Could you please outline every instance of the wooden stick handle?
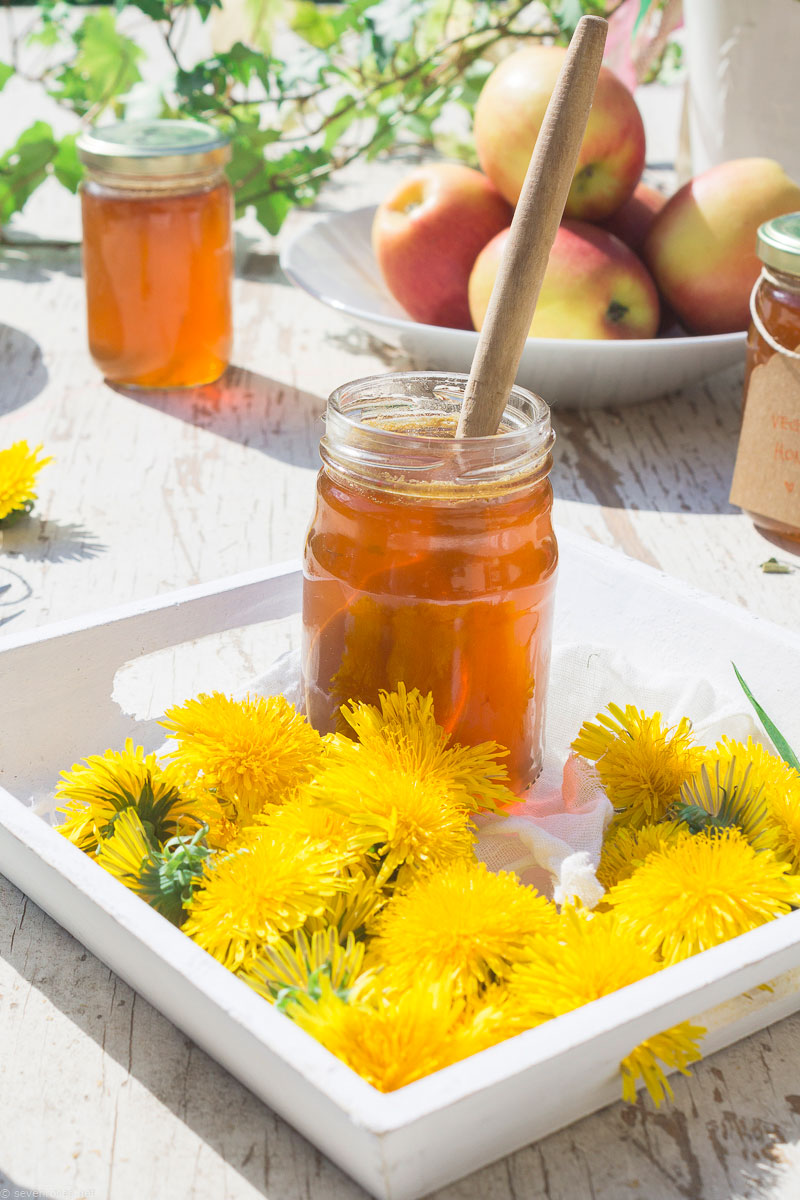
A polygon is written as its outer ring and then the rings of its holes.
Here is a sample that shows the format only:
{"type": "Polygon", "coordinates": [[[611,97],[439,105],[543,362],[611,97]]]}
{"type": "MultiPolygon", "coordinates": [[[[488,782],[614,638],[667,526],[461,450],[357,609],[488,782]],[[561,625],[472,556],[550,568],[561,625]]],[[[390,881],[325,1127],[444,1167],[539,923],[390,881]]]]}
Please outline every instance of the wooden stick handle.
{"type": "Polygon", "coordinates": [[[563,213],[595,91],[607,33],[607,22],[601,17],[585,16],[580,20],[570,44],[542,124],[517,205],[469,375],[457,432],[458,437],[487,436],[497,433],[530,327],[551,248],[563,213]]]}

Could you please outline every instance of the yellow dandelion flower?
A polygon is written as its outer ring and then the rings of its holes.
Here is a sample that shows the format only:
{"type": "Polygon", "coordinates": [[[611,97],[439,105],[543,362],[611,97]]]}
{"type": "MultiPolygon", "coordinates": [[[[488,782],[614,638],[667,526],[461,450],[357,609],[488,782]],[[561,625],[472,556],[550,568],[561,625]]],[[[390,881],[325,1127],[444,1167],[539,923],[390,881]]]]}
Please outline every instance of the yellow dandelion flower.
{"type": "Polygon", "coordinates": [[[337,930],[340,940],[351,934],[359,938],[370,932],[376,916],[387,902],[388,896],[378,883],[374,873],[345,872],[346,890],[337,892],[327,903],[321,914],[310,917],[305,926],[306,930],[311,933],[333,927],[337,930]]]}
{"type": "Polygon", "coordinates": [[[789,911],[792,906],[800,904],[800,876],[789,875],[789,864],[777,861],[771,851],[756,851],[736,829],[707,834],[683,835],[676,844],[650,854],[631,876],[614,886],[606,897],[625,926],[635,933],[646,951],[661,956],[666,963],[676,962],[757,927],[789,911]]]}
{"type": "Polygon", "coordinates": [[[267,825],[273,829],[294,837],[303,837],[324,844],[330,852],[336,855],[343,868],[351,868],[360,863],[372,843],[370,834],[353,825],[343,813],[317,800],[307,792],[302,792],[278,808],[256,816],[255,826],[267,825]]]}
{"type": "Polygon", "coordinates": [[[150,837],[158,844],[183,831],[194,830],[202,822],[205,808],[201,800],[183,795],[180,775],[171,768],[157,765],[154,753],[146,755],[142,747],[135,747],[129,738],[121,752],[109,749],[102,755],[90,756],[63,773],[56,789],[57,811],[66,818],[57,830],[84,851],[93,853],[102,839],[109,836],[119,813],[134,807],[150,837]]]}
{"type": "Polygon", "coordinates": [[[441,868],[453,861],[471,856],[475,832],[466,810],[443,794],[440,785],[410,764],[406,767],[390,765],[382,756],[372,754],[368,748],[343,739],[333,751],[326,752],[323,768],[314,782],[313,790],[327,805],[344,814],[351,826],[366,838],[379,862],[378,881],[381,885],[393,879],[398,868],[402,868],[401,884],[407,882],[408,873],[420,868],[441,868]]]}
{"type": "Polygon", "coordinates": [[[154,848],[135,809],[128,809],[120,813],[115,823],[111,835],[100,844],[97,855],[97,863],[138,894],[141,894],[143,869],[152,857],[154,848]]]}
{"type": "Polygon", "coordinates": [[[509,972],[512,964],[529,954],[530,936],[556,926],[559,917],[554,905],[529,886],[522,885],[513,873],[491,873],[483,863],[457,862],[440,871],[420,878],[407,890],[394,896],[378,918],[370,947],[372,961],[389,966],[397,987],[407,986],[421,973],[435,980],[452,979],[467,996],[509,972]]]}
{"type": "Polygon", "coordinates": [[[794,872],[800,872],[800,785],[793,780],[783,792],[779,792],[770,798],[768,804],[768,813],[773,825],[772,844],[777,857],[788,862],[794,872]]]}
{"type": "Polygon", "coordinates": [[[251,987],[271,1002],[277,1001],[284,1004],[299,993],[319,996],[322,976],[329,982],[332,989],[345,999],[362,970],[365,946],[356,940],[351,932],[341,944],[336,928],[315,931],[310,937],[301,929],[265,948],[242,976],[251,987]]]}
{"type": "Polygon", "coordinates": [[[624,824],[612,824],[604,840],[599,864],[596,872],[598,880],[606,890],[622,879],[629,877],[650,853],[675,843],[680,835],[685,832],[685,827],[680,821],[667,821],[656,824],[649,824],[636,829],[624,824]]]}
{"type": "Polygon", "coordinates": [[[243,831],[239,824],[228,816],[221,805],[217,804],[205,816],[208,827],[206,838],[207,843],[211,849],[226,852],[234,848],[242,836],[243,831]]]}
{"type": "Polygon", "coordinates": [[[511,1002],[505,983],[491,985],[481,992],[469,998],[464,1014],[452,1034],[453,1061],[458,1061],[504,1041],[530,1028],[531,1024],[524,1009],[511,1002]]]}
{"type": "Polygon", "coordinates": [[[515,965],[508,978],[509,994],[513,1002],[527,1008],[532,1025],[575,1009],[656,972],[660,968],[657,960],[622,923],[614,913],[588,913],[583,909],[564,908],[557,927],[536,940],[535,953],[515,965]]]}
{"type": "Polygon", "coordinates": [[[720,771],[735,770],[734,787],[741,788],[743,778],[747,773],[751,789],[760,789],[760,798],[763,802],[767,829],[757,844],[773,849],[779,859],[789,862],[794,872],[800,872],[800,774],[765,747],[749,738],[746,744],[724,737],[710,754],[720,763],[720,771]]]}
{"type": "Polygon", "coordinates": [[[641,1080],[658,1108],[665,1097],[674,1098],[672,1088],[662,1066],[675,1069],[685,1076],[691,1075],[688,1066],[702,1057],[697,1044],[707,1030],[685,1021],[668,1030],[645,1040],[623,1059],[620,1065],[623,1099],[632,1103],[636,1101],[637,1080],[641,1080]]]}
{"type": "MultiPolygon", "coordinates": [[[[247,827],[242,828],[238,822],[231,816],[231,810],[220,800],[216,794],[203,785],[202,779],[188,784],[183,782],[181,790],[184,797],[191,810],[202,814],[202,820],[207,827],[204,839],[209,849],[227,851],[232,850],[246,832],[247,827]]],[[[169,768],[182,778],[180,771],[173,766],[169,768]]]]}
{"type": "Polygon", "coordinates": [[[464,1008],[464,1001],[447,985],[416,982],[404,991],[388,996],[377,996],[370,1001],[356,996],[345,1002],[324,979],[319,998],[302,997],[287,1010],[297,1023],[378,1090],[387,1093],[429,1074],[453,1062],[458,1051],[451,1040],[464,1008]]]}
{"type": "Polygon", "coordinates": [[[721,755],[714,751],[707,754],[699,771],[681,787],[680,801],[674,806],[673,813],[693,833],[737,827],[756,849],[774,848],[776,838],[764,798],[764,784],[752,762],[740,763],[735,754],[725,752],[721,755]]]}
{"type": "MultiPolygon", "coordinates": [[[[450,745],[450,735],[436,723],[431,693],[423,695],[416,689],[408,691],[401,682],[394,693],[380,692],[380,707],[353,701],[341,709],[342,715],[372,759],[383,758],[388,766],[423,775],[452,801],[472,810],[483,809],[496,810],[518,799],[507,785],[507,767],[496,760],[507,755],[508,751],[494,742],[485,742],[475,746],[450,745]]],[[[333,750],[341,744],[347,745],[347,738],[331,738],[333,750]]]]}
{"type": "MultiPolygon", "coordinates": [[[[535,955],[528,961],[516,965],[508,979],[509,1008],[518,1007],[518,1019],[537,1025],[570,1011],[657,972],[660,967],[653,954],[641,944],[636,933],[625,925],[614,912],[588,913],[582,910],[566,909],[562,914],[558,935],[537,938],[535,955]]],[[[624,1098],[635,1098],[636,1078],[642,1078],[656,1104],[670,1090],[662,1066],[674,1067],[686,1074],[688,1063],[701,1057],[696,1043],[706,1030],[683,1022],[634,1048],[620,1064],[624,1098]]]]}
{"type": "Polygon", "coordinates": [[[267,805],[282,802],[286,794],[313,776],[321,753],[321,740],[315,731],[284,697],[248,697],[240,702],[217,692],[201,695],[167,711],[163,724],[177,744],[169,757],[191,782],[200,777],[206,787],[216,791],[221,801],[230,807],[230,814],[235,820],[247,822],[267,805]]]}
{"type": "Polygon", "coordinates": [[[266,946],[304,924],[308,917],[322,912],[327,899],[345,885],[340,875],[339,862],[324,844],[289,836],[265,827],[231,852],[216,858],[190,903],[184,931],[229,969],[247,968],[266,946]]]}
{"type": "Polygon", "coordinates": [[[169,839],[162,848],[153,845],[135,808],[129,808],[120,813],[114,823],[111,836],[101,842],[97,854],[97,862],[174,924],[182,924],[184,910],[203,874],[205,862],[211,852],[203,843],[206,827],[202,826],[191,839],[178,837],[169,839]]]}
{"type": "Polygon", "coordinates": [[[660,712],[650,716],[628,704],[624,709],[609,703],[607,712],[597,714],[596,723],[585,721],[572,745],[573,750],[596,764],[603,787],[622,821],[636,828],[660,820],[679,796],[681,786],[701,765],[703,751],[691,745],[691,723],[684,717],[675,727],[665,727],[660,712]]]}
{"type": "Polygon", "coordinates": [[[22,440],[0,451],[0,522],[14,512],[29,511],[36,497],[35,484],[36,476],[43,467],[52,461],[51,457],[38,457],[42,449],[41,444],[32,450],[26,441],[22,440]]]}

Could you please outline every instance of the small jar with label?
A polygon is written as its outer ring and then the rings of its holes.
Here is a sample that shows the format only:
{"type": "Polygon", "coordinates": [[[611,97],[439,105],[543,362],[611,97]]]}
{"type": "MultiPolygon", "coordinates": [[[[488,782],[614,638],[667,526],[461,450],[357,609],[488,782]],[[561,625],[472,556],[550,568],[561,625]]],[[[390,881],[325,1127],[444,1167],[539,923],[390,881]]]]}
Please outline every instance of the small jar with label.
{"type": "Polygon", "coordinates": [[[94,360],[109,382],[143,388],[193,387],[216,380],[228,366],[232,341],[231,295],[233,266],[231,189],[223,170],[230,157],[229,139],[208,125],[188,120],[132,121],[94,128],[78,138],[78,152],[86,172],[81,188],[83,235],[83,265],[86,289],[89,348],[94,360]]]}
{"type": "Polygon", "coordinates": [[[789,213],[763,223],[757,233],[757,252],[764,266],[751,294],[751,323],[748,331],[742,426],[730,498],[764,531],[800,540],[800,213],[789,213]]]}

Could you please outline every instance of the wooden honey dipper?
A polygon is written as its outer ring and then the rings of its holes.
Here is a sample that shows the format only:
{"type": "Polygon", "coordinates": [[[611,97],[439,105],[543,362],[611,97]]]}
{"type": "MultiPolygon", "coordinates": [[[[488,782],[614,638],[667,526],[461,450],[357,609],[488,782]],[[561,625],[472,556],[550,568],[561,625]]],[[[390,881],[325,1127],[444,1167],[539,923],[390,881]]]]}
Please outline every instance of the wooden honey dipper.
{"type": "Polygon", "coordinates": [[[529,331],[551,248],[565,207],[600,71],[608,24],[602,17],[586,16],[579,21],[554,88],[527,171],[471,366],[456,437],[480,437],[497,433],[529,331]]]}

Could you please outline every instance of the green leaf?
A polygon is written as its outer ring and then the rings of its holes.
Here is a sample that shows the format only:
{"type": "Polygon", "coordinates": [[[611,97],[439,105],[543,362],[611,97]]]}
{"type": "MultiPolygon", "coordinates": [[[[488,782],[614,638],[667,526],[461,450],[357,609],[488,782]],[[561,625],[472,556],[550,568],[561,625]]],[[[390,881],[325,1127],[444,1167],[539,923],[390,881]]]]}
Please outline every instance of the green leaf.
{"type": "Polygon", "coordinates": [[[37,121],[20,135],[16,142],[0,159],[0,223],[6,223],[15,212],[21,210],[29,197],[46,178],[49,165],[55,156],[57,148],[51,127],[43,121],[37,121]]]}
{"type": "Polygon", "coordinates": [[[83,169],[76,151],[76,135],[67,135],[59,142],[57,151],[52,162],[53,173],[62,185],[75,194],[83,175],[83,169]]]}
{"type": "MultiPolygon", "coordinates": [[[[272,166],[264,156],[264,149],[280,136],[276,130],[259,130],[255,124],[241,123],[235,130],[231,141],[232,157],[227,169],[227,174],[234,191],[236,214],[240,215],[252,204],[260,202],[264,196],[270,193],[269,178],[272,166]]],[[[277,216],[270,213],[269,218],[271,225],[275,224],[277,216]]],[[[264,212],[269,212],[269,204],[264,212]]]]}
{"type": "Polygon", "coordinates": [[[69,102],[76,111],[84,113],[94,110],[95,116],[113,100],[127,92],[141,77],[137,64],[144,57],[144,51],[129,38],[117,31],[114,11],[107,9],[86,16],[75,34],[75,41],[78,48],[74,63],[63,68],[56,79],[57,87],[50,92],[57,100],[69,102]]]}
{"type": "Polygon", "coordinates": [[[51,48],[59,44],[68,45],[75,51],[70,26],[72,24],[70,6],[60,0],[41,0],[37,7],[40,21],[39,26],[32,29],[25,39],[25,45],[39,45],[51,48]]]}
{"type": "Polygon", "coordinates": [[[776,557],[772,557],[760,564],[762,572],[769,574],[787,574],[791,573],[793,569],[790,564],[781,562],[776,557]]]}
{"type": "Polygon", "coordinates": [[[354,30],[363,29],[363,23],[364,13],[382,1],[380,0],[349,0],[342,8],[331,17],[338,39],[345,33],[354,30]]]}
{"type": "Polygon", "coordinates": [[[754,697],[748,686],[734,663],[732,663],[736,676],[747,698],[753,707],[770,739],[784,762],[795,770],[800,771],[800,760],[787,742],[774,723],[754,697]]]}
{"type": "Polygon", "coordinates": [[[287,22],[287,10],[289,6],[289,0],[245,0],[245,12],[249,23],[250,35],[249,39],[262,51],[267,54],[271,53],[274,35],[277,28],[287,22]]]}
{"type": "Polygon", "coordinates": [[[222,0],[191,0],[191,4],[187,3],[185,7],[191,7],[197,10],[203,22],[205,22],[214,9],[222,9],[222,0]]]}
{"type": "Polygon", "coordinates": [[[184,114],[199,117],[217,117],[221,112],[242,111],[252,102],[242,88],[247,89],[254,80],[260,83],[259,96],[263,98],[263,91],[269,93],[274,84],[272,60],[238,41],[228,51],[198,63],[189,70],[178,70],[175,81],[175,88],[182,101],[181,108],[184,114]],[[231,94],[238,83],[237,100],[231,101],[231,94]]]}
{"type": "Polygon", "coordinates": [[[155,21],[166,20],[168,16],[168,11],[166,3],[162,0],[115,0],[115,8],[120,12],[126,7],[135,7],[155,21]]]}
{"type": "Polygon", "coordinates": [[[64,35],[54,23],[47,22],[40,30],[36,30],[30,34],[27,40],[27,45],[40,45],[49,48],[57,45],[64,35]]]}
{"type": "Polygon", "coordinates": [[[27,518],[33,510],[35,503],[34,499],[29,499],[7,513],[5,517],[0,518],[0,531],[7,529],[27,518]]]}
{"type": "Polygon", "coordinates": [[[285,219],[292,207],[291,201],[285,194],[278,192],[273,192],[257,202],[254,206],[255,215],[259,221],[267,230],[270,234],[274,235],[278,233],[285,219]]]}
{"type": "Polygon", "coordinates": [[[339,35],[334,21],[312,0],[298,0],[291,22],[291,28],[296,33],[306,42],[318,49],[327,49],[338,41],[339,35]]]}
{"type": "Polygon", "coordinates": [[[351,97],[342,97],[337,103],[325,129],[324,142],[325,149],[329,151],[333,148],[346,130],[361,114],[357,105],[353,104],[351,97]]]}
{"type": "Polygon", "coordinates": [[[423,112],[419,111],[412,114],[404,120],[403,125],[404,130],[410,133],[417,139],[423,142],[429,142],[432,137],[432,127],[435,117],[431,116],[426,116],[423,112]]]}
{"type": "Polygon", "coordinates": [[[227,52],[219,55],[217,60],[223,70],[233,79],[245,85],[256,79],[262,83],[265,88],[269,86],[271,71],[271,61],[269,57],[247,46],[241,42],[236,42],[227,52]]]}
{"type": "Polygon", "coordinates": [[[1,91],[8,81],[15,73],[14,68],[10,65],[0,61],[0,89],[1,91]]]}

